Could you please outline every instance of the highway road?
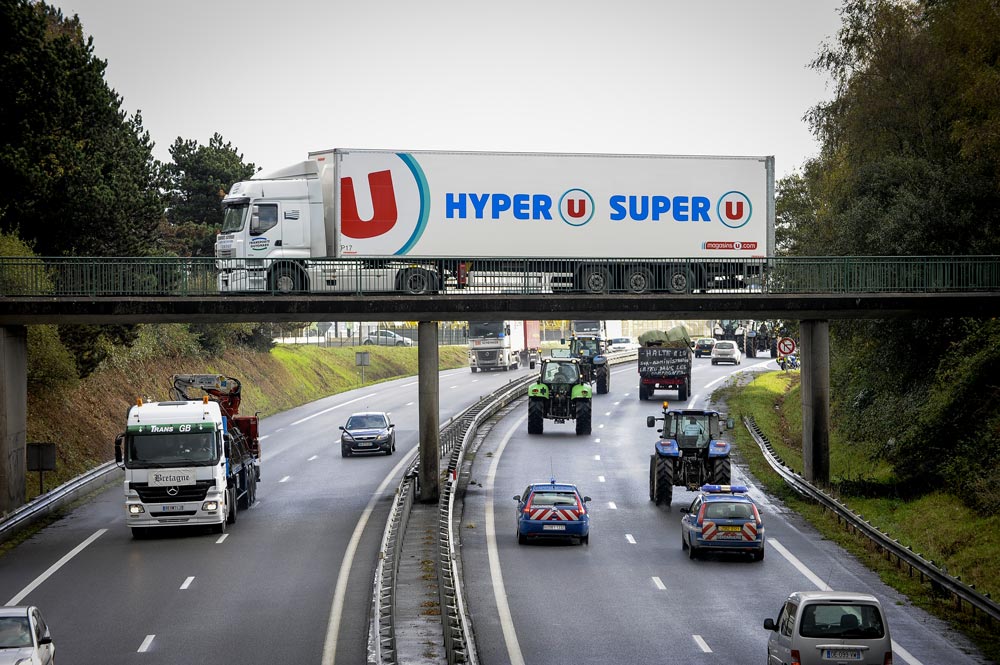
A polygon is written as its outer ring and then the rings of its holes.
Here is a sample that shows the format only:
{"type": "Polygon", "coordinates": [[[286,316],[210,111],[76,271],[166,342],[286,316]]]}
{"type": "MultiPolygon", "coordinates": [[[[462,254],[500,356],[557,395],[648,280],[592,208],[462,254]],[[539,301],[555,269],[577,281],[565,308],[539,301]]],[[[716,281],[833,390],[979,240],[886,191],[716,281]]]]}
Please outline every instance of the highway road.
{"type": "MultiPolygon", "coordinates": [[[[388,507],[405,463],[416,450],[418,427],[416,377],[373,385],[327,398],[262,420],[263,465],[257,505],[238,514],[238,521],[221,537],[205,530],[169,529],[149,540],[133,540],[125,525],[121,484],[113,485],[0,557],[0,601],[40,606],[52,631],[59,662],[83,665],[140,663],[144,665],[215,662],[271,665],[275,663],[364,663],[371,581],[388,507]],[[338,428],[353,410],[386,409],[397,424],[397,452],[394,456],[341,457],[338,428]]],[[[467,368],[440,373],[440,405],[441,422],[506,382],[531,371],[472,373],[467,368]]]]}
{"type": "MultiPolygon", "coordinates": [[[[872,592],[882,601],[893,638],[896,665],[961,665],[984,662],[968,652],[968,641],[914,606],[840,548],[820,536],[800,518],[763,494],[741,467],[733,466],[733,482],[751,485],[751,496],[761,504],[767,536],[766,558],[759,563],[740,556],[709,555],[693,561],[681,550],[680,507],[688,505],[696,494],[675,487],[671,506],[655,506],[648,497],[648,463],[657,434],[645,424],[646,415],[659,415],[663,398],[675,405],[673,392],[657,393],[652,401],[638,401],[635,364],[615,367],[610,394],[594,396],[592,436],[576,437],[571,422],[561,426],[546,420],[544,436],[527,435],[527,401],[518,402],[493,428],[477,450],[461,519],[464,579],[483,665],[649,663],[686,665],[765,662],[768,633],[761,626],[766,617],[775,617],[789,591],[824,588],[872,592]],[[529,481],[546,481],[552,473],[557,480],[576,483],[591,498],[591,544],[533,543],[518,546],[515,536],[515,494],[521,494],[529,481]]],[[[712,391],[735,372],[777,369],[771,358],[744,359],[742,366],[712,366],[708,358],[695,360],[693,394],[686,406],[705,409],[712,391]]]]}

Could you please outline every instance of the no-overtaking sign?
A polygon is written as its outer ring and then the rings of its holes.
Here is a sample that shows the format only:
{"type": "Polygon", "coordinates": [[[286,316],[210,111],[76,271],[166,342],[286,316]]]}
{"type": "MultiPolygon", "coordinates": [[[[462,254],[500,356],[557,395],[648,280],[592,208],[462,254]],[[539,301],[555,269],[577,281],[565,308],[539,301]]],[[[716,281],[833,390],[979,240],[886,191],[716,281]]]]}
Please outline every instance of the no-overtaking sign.
{"type": "Polygon", "coordinates": [[[782,355],[790,355],[794,353],[796,349],[795,341],[792,338],[784,337],[779,339],[777,344],[778,352],[782,355]]]}

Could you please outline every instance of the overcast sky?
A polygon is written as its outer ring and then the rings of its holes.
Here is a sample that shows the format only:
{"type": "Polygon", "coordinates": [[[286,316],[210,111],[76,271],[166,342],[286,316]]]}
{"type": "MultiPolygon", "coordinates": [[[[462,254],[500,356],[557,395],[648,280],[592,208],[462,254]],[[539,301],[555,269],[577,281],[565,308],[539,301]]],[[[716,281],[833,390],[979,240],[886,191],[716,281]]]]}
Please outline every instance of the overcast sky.
{"type": "Polygon", "coordinates": [[[98,57],[107,60],[106,80],[123,98],[126,112],[140,110],[160,160],[170,161],[168,148],[178,136],[206,144],[215,131],[234,144],[248,161],[269,171],[306,158],[309,151],[338,147],[357,148],[714,155],[775,155],[778,178],[791,173],[818,150],[803,116],[811,106],[832,96],[828,77],[808,67],[823,42],[833,40],[839,27],[840,0],[620,0],[614,2],[543,0],[389,2],[312,0],[51,0],[67,17],[77,13],[98,57]]]}

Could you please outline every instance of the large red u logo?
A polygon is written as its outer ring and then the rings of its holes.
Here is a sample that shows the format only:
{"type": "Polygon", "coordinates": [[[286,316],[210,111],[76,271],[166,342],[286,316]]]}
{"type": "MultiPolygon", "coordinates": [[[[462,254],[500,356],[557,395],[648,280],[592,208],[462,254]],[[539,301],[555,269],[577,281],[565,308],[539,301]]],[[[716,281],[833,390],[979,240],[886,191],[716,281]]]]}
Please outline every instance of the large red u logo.
{"type": "Polygon", "coordinates": [[[567,199],[567,215],[573,218],[582,218],[587,214],[586,201],[582,199],[567,199]]]}
{"type": "Polygon", "coordinates": [[[342,219],[342,233],[346,236],[356,239],[372,238],[383,234],[392,229],[398,219],[397,208],[390,170],[369,173],[368,179],[372,201],[373,213],[371,220],[360,220],[352,177],[344,177],[341,181],[342,219]]]}
{"type": "Polygon", "coordinates": [[[744,203],[743,201],[726,201],[725,206],[727,219],[734,220],[738,220],[743,217],[744,203]]]}

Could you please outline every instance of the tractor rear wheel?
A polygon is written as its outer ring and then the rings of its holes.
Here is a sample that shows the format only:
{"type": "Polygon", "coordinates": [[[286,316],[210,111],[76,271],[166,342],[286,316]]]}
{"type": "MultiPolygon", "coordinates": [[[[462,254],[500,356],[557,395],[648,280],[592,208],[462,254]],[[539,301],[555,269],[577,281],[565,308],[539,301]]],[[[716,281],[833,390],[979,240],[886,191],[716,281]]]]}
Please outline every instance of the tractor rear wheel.
{"type": "Polygon", "coordinates": [[[670,460],[661,458],[657,455],[653,455],[656,459],[656,477],[654,502],[658,505],[665,503],[669,505],[672,499],[673,475],[673,465],[670,460]]]}
{"type": "Polygon", "coordinates": [[[528,412],[528,434],[543,434],[544,413],[545,409],[543,400],[536,398],[529,399],[528,412]]]}
{"type": "Polygon", "coordinates": [[[713,476],[713,483],[717,484],[726,485],[730,484],[731,478],[731,460],[727,457],[720,459],[716,459],[714,463],[713,476]]]}
{"type": "Polygon", "coordinates": [[[597,394],[606,394],[609,392],[610,384],[610,371],[607,365],[605,365],[596,370],[597,394]]]}

